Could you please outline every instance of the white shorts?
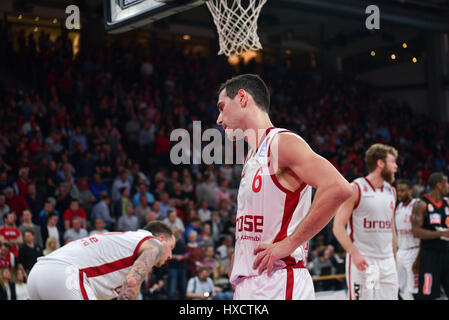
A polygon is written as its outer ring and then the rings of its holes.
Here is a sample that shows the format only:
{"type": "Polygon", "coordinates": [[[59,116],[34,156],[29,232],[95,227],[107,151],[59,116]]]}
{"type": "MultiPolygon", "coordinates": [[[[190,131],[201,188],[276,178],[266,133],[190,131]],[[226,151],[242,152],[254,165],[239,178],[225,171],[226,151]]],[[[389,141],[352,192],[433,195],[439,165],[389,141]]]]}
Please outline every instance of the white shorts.
{"type": "Polygon", "coordinates": [[[313,282],[309,272],[306,268],[297,268],[293,269],[281,269],[272,273],[270,277],[265,272],[257,276],[245,278],[235,286],[234,300],[315,300],[315,294],[313,282]]]}
{"type": "Polygon", "coordinates": [[[76,266],[57,260],[39,260],[32,268],[28,277],[27,283],[27,287],[29,294],[31,300],[95,300],[96,297],[86,277],[79,270],[76,266]]]}
{"type": "Polygon", "coordinates": [[[399,294],[403,300],[414,300],[413,293],[417,293],[418,289],[417,287],[417,283],[415,283],[415,275],[412,270],[413,263],[414,263],[418,253],[419,247],[405,250],[398,250],[397,255],[398,281],[399,279],[399,294]]]}
{"type": "Polygon", "coordinates": [[[364,257],[369,266],[366,271],[361,271],[353,264],[352,257],[347,253],[346,260],[346,276],[348,288],[348,296],[349,300],[398,300],[398,276],[396,263],[394,257],[379,259],[381,258],[364,257]]]}

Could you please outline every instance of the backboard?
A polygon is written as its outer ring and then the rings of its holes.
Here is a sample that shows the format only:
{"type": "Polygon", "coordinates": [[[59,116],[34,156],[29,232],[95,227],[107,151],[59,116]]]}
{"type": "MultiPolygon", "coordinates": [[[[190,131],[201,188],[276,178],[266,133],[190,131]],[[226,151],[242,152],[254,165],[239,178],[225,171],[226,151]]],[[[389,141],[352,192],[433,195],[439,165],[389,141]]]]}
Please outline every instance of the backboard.
{"type": "Polygon", "coordinates": [[[126,32],[138,28],[155,21],[183,11],[188,10],[197,6],[204,4],[207,0],[104,0],[104,20],[105,28],[108,33],[116,34],[126,32]]]}

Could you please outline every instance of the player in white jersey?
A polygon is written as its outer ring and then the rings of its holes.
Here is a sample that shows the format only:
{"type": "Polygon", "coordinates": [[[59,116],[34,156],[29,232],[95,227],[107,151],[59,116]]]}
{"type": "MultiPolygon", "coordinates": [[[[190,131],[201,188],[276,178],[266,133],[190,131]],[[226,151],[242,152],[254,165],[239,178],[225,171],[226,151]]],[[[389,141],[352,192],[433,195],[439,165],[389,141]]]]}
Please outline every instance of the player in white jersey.
{"type": "Polygon", "coordinates": [[[305,267],[306,261],[308,240],[318,233],[331,219],[339,205],[351,195],[350,185],[327,160],[316,154],[301,137],[287,130],[274,128],[268,115],[270,102],[269,92],[263,80],[257,75],[246,74],[230,79],[220,87],[217,106],[219,110],[217,124],[222,126],[230,139],[244,138],[251,147],[244,164],[238,195],[238,206],[236,224],[236,242],[230,278],[231,283],[235,286],[234,299],[262,299],[266,300],[279,299],[315,299],[312,278],[305,267]],[[314,200],[311,204],[312,186],[316,188],[314,200]]]}
{"type": "Polygon", "coordinates": [[[46,256],[40,257],[30,272],[27,283],[30,299],[35,300],[89,300],[118,298],[119,299],[137,299],[141,285],[151,271],[154,266],[161,267],[172,255],[172,250],[175,245],[175,238],[172,230],[162,222],[156,221],[150,223],[141,230],[130,232],[112,232],[95,235],[71,242],[46,256]]]}
{"type": "Polygon", "coordinates": [[[394,224],[394,212],[396,201],[396,190],[390,185],[394,180],[394,175],[397,170],[396,158],[398,154],[395,148],[381,144],[374,144],[366,151],[365,161],[369,171],[369,175],[354,180],[352,184],[353,194],[338,210],[333,223],[333,233],[337,239],[347,252],[346,267],[346,274],[350,300],[393,300],[398,299],[398,279],[395,259],[396,243],[396,236],[394,224]],[[345,228],[348,223],[347,231],[345,228]]]}
{"type": "Polygon", "coordinates": [[[411,221],[413,208],[418,199],[412,198],[413,190],[413,185],[408,180],[398,180],[396,184],[398,203],[395,212],[395,223],[397,238],[397,263],[399,286],[399,295],[404,300],[414,300],[413,294],[417,292],[417,283],[412,268],[414,262],[418,254],[419,249],[420,239],[413,236],[412,229],[412,225],[411,221]]]}

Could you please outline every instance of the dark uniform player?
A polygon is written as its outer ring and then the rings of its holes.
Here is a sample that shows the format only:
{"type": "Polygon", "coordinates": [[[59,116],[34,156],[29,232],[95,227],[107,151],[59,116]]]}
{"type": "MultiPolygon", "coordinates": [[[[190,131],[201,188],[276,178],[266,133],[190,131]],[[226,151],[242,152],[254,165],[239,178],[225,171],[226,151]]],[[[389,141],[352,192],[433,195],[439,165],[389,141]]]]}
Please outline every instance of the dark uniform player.
{"type": "Polygon", "coordinates": [[[419,274],[419,283],[418,292],[415,296],[415,299],[435,299],[439,297],[441,292],[440,286],[443,286],[445,292],[449,297],[449,208],[449,201],[444,197],[449,191],[449,185],[447,176],[438,172],[430,175],[428,182],[430,188],[430,192],[422,197],[413,209],[412,226],[413,235],[421,239],[420,252],[417,260],[418,264],[417,267],[419,274]]]}

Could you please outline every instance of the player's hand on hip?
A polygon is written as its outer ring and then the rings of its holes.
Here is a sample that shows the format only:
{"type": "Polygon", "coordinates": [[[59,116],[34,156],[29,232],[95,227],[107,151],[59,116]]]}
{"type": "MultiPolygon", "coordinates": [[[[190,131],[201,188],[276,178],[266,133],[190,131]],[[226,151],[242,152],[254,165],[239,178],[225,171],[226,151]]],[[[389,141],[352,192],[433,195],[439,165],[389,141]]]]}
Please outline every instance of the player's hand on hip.
{"type": "Polygon", "coordinates": [[[354,264],[357,268],[358,269],[362,271],[365,271],[369,265],[368,264],[364,257],[359,253],[358,252],[354,254],[353,255],[353,262],[354,264]]]}
{"type": "Polygon", "coordinates": [[[270,276],[275,262],[280,259],[289,255],[292,251],[289,245],[289,242],[285,240],[272,244],[261,244],[255,248],[254,253],[257,256],[254,262],[253,267],[254,269],[258,269],[258,273],[261,274],[266,268],[268,276],[270,276]]]}

